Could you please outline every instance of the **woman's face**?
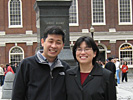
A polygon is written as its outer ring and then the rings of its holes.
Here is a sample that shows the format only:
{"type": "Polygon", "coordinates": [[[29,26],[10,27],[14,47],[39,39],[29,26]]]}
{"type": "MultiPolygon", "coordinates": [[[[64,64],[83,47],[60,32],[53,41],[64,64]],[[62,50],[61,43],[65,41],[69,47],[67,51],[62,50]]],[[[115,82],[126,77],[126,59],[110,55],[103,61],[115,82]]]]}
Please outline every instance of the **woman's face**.
{"type": "Polygon", "coordinates": [[[96,56],[96,52],[94,52],[92,48],[88,47],[85,42],[82,42],[80,46],[81,47],[77,47],[76,52],[76,58],[80,64],[88,64],[92,63],[93,58],[96,56]]]}

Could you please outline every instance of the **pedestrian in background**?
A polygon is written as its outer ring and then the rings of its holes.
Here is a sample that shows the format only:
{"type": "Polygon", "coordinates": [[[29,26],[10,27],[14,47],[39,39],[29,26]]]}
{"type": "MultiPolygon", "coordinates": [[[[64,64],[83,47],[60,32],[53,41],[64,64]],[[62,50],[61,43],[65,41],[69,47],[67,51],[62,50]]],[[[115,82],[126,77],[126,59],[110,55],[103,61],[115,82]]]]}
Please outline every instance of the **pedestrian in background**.
{"type": "Polygon", "coordinates": [[[12,65],[12,68],[14,72],[15,73],[16,73],[18,66],[18,64],[16,62],[13,67],[12,65]]]}
{"type": "Polygon", "coordinates": [[[106,69],[101,67],[96,61],[97,58],[99,53],[99,50],[94,40],[90,37],[82,36],[84,37],[80,37],[75,43],[73,49],[73,53],[74,59],[78,62],[78,66],[74,68],[70,69],[66,72],[66,84],[67,96],[67,100],[116,100],[116,90],[114,76],[112,72],[106,69]]]}
{"type": "Polygon", "coordinates": [[[3,79],[3,84],[1,85],[4,85],[5,75],[6,69],[6,65],[4,63],[3,65],[4,74],[3,79]]]}
{"type": "Polygon", "coordinates": [[[42,54],[39,50],[37,53],[37,54],[31,57],[26,58],[22,61],[17,70],[17,72],[15,76],[12,95],[12,100],[66,100],[66,96],[65,79],[65,75],[66,71],[69,67],[69,65],[63,61],[58,58],[58,54],[60,53],[63,48],[64,44],[65,34],[61,28],[54,26],[52,27],[48,27],[45,32],[44,31],[43,37],[41,40],[41,44],[43,48],[43,52],[42,54]]]}
{"type": "Polygon", "coordinates": [[[119,74],[120,76],[119,72],[120,74],[120,62],[118,58],[115,58],[115,61],[116,71],[117,83],[120,84],[120,79],[119,74]]]}
{"type": "Polygon", "coordinates": [[[12,72],[14,75],[14,72],[12,68],[10,63],[8,64],[6,64],[6,68],[5,75],[9,72],[12,72]]]}
{"type": "Polygon", "coordinates": [[[128,68],[126,60],[122,66],[122,70],[121,68],[122,72],[122,83],[125,78],[126,83],[128,80],[127,78],[128,68]]]}
{"type": "MultiPolygon", "coordinates": [[[[116,81],[115,73],[116,75],[116,67],[113,61],[113,58],[111,57],[108,58],[108,63],[106,63],[105,68],[109,70],[113,73],[114,78],[116,81]]],[[[116,87],[117,85],[117,80],[116,82],[116,87]]]]}
{"type": "Polygon", "coordinates": [[[2,87],[3,83],[4,72],[3,67],[4,69],[4,64],[1,64],[0,67],[0,84],[2,87]]]}

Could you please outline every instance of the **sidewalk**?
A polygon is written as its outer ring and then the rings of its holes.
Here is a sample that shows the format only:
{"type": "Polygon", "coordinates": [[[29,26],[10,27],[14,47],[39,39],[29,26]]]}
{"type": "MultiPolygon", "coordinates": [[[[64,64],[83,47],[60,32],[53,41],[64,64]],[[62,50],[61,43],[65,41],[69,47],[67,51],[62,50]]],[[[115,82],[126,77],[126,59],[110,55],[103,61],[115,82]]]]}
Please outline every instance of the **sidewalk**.
{"type": "Polygon", "coordinates": [[[117,95],[117,100],[133,100],[133,75],[129,76],[128,77],[128,82],[124,82],[126,81],[120,83],[119,85],[118,83],[117,90],[118,94],[117,95]]]}
{"type": "MultiPolygon", "coordinates": [[[[118,83],[117,90],[117,100],[133,100],[133,74],[132,76],[128,76],[128,82],[124,82],[126,81],[120,83],[119,85],[118,83]]],[[[2,88],[0,85],[0,100],[11,100],[9,99],[1,99],[2,95],[2,88]]]]}
{"type": "Polygon", "coordinates": [[[0,85],[0,100],[12,100],[10,99],[2,99],[2,87],[0,85]]]}

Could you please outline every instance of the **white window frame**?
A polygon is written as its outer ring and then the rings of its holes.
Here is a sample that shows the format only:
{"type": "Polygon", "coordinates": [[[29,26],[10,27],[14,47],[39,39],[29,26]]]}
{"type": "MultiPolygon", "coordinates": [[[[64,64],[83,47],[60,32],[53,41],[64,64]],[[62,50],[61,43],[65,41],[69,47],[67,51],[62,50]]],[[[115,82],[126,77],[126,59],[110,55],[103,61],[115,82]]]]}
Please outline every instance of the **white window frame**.
{"type": "MultiPolygon", "coordinates": [[[[24,51],[21,47],[17,46],[13,46],[9,51],[9,63],[11,63],[11,55],[22,55],[23,58],[21,59],[24,59],[24,51]],[[18,48],[22,50],[22,53],[11,53],[11,52],[14,48],[18,48]]],[[[21,61],[20,60],[20,62],[21,62],[21,61]]]]}
{"type": "Polygon", "coordinates": [[[91,8],[92,15],[91,13],[92,17],[92,25],[106,25],[105,10],[105,0],[103,0],[103,22],[98,23],[100,22],[95,22],[94,24],[93,19],[93,0],[91,0],[91,6],[92,10],[91,8]]]}
{"type": "Polygon", "coordinates": [[[8,3],[8,22],[9,26],[7,27],[12,28],[22,28],[23,27],[22,18],[22,2],[23,1],[19,0],[20,2],[20,10],[21,14],[20,12],[21,16],[21,25],[11,25],[10,18],[10,4],[11,0],[9,0],[8,3]]]}
{"type": "MultiPolygon", "coordinates": [[[[78,15],[78,0],[74,0],[76,1],[76,19],[77,23],[70,23],[69,21],[69,26],[79,26],[79,22],[78,18],[79,20],[78,15]]],[[[73,2],[73,1],[72,0],[72,2],[73,2]]],[[[71,6],[72,6],[72,5],[71,4],[71,6]]],[[[69,11],[69,13],[70,13],[70,12],[69,11]]],[[[69,14],[69,16],[70,16],[70,15],[69,14]]]]}
{"type": "Polygon", "coordinates": [[[118,13],[119,25],[132,25],[132,0],[130,0],[130,22],[120,22],[120,0],[118,0],[118,13]]]}
{"type": "MultiPolygon", "coordinates": [[[[128,51],[132,52],[131,55],[133,55],[133,47],[132,44],[129,43],[124,43],[120,45],[120,47],[119,47],[119,59],[120,59],[120,62],[122,58],[121,58],[121,52],[124,52],[125,51],[125,52],[128,52],[128,51]],[[126,44],[131,46],[132,49],[129,49],[129,50],[121,50],[121,47],[126,44]]],[[[129,61],[127,62],[128,63],[128,66],[130,68],[132,67],[133,68],[132,64],[133,64],[133,56],[132,56],[131,60],[132,59],[130,62],[129,61]],[[129,62],[129,63],[128,62],[129,62]],[[129,64],[130,63],[130,64],[129,64]]],[[[121,62],[121,66],[123,64],[124,61],[124,59],[123,62],[121,62]]],[[[128,57],[127,57],[127,60],[128,60],[128,57]]]]}

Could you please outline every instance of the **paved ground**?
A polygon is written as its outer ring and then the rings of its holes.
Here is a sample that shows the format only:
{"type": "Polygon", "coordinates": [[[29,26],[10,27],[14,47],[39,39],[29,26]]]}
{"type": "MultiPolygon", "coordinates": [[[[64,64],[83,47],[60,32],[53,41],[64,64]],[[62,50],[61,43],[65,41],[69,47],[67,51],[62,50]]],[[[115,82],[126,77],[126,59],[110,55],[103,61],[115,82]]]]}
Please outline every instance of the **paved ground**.
{"type": "MultiPolygon", "coordinates": [[[[117,90],[117,100],[133,100],[133,75],[129,75],[131,76],[128,76],[128,82],[121,82],[119,85],[118,83],[117,90]]],[[[1,99],[2,95],[2,87],[0,87],[0,100],[10,100],[8,99],[1,99]]]]}
{"type": "Polygon", "coordinates": [[[128,75],[128,82],[124,82],[126,81],[120,83],[119,85],[118,83],[117,90],[118,94],[117,95],[117,100],[133,100],[133,75],[128,75]]]}

